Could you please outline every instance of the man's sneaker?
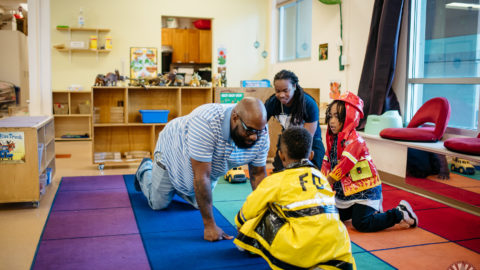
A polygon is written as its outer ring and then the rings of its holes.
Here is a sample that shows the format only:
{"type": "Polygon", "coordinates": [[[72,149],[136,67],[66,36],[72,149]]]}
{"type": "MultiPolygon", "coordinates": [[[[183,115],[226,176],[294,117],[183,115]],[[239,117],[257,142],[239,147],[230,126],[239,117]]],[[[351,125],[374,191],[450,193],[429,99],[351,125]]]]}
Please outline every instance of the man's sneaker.
{"type": "Polygon", "coordinates": [[[403,215],[403,221],[405,221],[410,227],[414,227],[418,226],[418,219],[412,208],[408,202],[402,199],[397,207],[397,209],[401,211],[403,215]]]}
{"type": "Polygon", "coordinates": [[[141,189],[139,180],[141,176],[142,173],[143,175],[144,170],[143,166],[145,162],[151,162],[153,161],[149,158],[144,158],[141,162],[135,174],[134,186],[136,191],[141,191],[141,189]]]}

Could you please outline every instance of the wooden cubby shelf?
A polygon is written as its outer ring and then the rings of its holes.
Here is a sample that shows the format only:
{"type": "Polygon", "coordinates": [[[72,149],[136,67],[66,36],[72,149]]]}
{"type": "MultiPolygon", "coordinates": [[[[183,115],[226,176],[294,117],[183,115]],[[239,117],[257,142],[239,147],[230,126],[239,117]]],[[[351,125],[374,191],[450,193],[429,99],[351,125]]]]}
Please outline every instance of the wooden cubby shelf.
{"type": "Polygon", "coordinates": [[[52,117],[48,116],[16,116],[5,118],[0,120],[0,132],[3,134],[18,134],[15,136],[21,136],[16,143],[13,153],[13,155],[19,154],[23,151],[24,158],[16,160],[15,156],[10,160],[3,158],[0,163],[0,183],[2,188],[0,190],[0,203],[32,202],[34,206],[38,207],[42,195],[47,191],[46,186],[48,183],[48,175],[53,179],[56,169],[55,158],[54,121],[52,117]]]}
{"type": "Polygon", "coordinates": [[[188,114],[195,108],[203,104],[212,102],[213,93],[212,88],[205,87],[92,87],[91,102],[93,106],[93,115],[91,124],[93,128],[92,144],[93,156],[92,160],[93,164],[108,165],[122,165],[140,162],[142,158],[129,158],[125,156],[125,152],[140,151],[148,152],[152,156],[159,133],[167,123],[143,123],[139,110],[169,110],[168,121],[188,114]]]}
{"type": "Polygon", "coordinates": [[[60,90],[52,92],[54,110],[55,132],[55,140],[60,141],[68,141],[91,140],[92,129],[91,124],[92,120],[91,97],[91,91],[74,91],[60,90]],[[66,107],[66,110],[55,110],[55,106],[60,104],[66,107]],[[65,137],[70,135],[71,136],[83,136],[88,135],[88,137],[77,138],[65,137]]]}

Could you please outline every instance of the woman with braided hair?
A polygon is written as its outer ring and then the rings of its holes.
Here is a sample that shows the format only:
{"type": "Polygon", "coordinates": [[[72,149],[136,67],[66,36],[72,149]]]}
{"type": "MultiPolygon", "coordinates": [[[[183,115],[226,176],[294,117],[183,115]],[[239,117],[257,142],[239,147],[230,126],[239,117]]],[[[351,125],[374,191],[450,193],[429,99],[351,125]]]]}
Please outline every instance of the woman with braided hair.
{"type": "MultiPolygon", "coordinates": [[[[323,157],[325,153],[325,149],[322,141],[321,132],[319,124],[319,111],[318,106],[315,101],[311,96],[304,92],[303,88],[299,84],[299,79],[292,71],[282,70],[275,75],[273,83],[275,92],[265,103],[267,114],[267,120],[273,117],[279,122],[282,127],[282,131],[293,126],[301,126],[307,129],[313,137],[312,148],[314,155],[312,162],[317,168],[321,168],[323,157]]],[[[276,172],[283,170],[283,166],[278,154],[280,138],[278,139],[276,155],[273,164],[274,168],[273,171],[276,172]]]]}

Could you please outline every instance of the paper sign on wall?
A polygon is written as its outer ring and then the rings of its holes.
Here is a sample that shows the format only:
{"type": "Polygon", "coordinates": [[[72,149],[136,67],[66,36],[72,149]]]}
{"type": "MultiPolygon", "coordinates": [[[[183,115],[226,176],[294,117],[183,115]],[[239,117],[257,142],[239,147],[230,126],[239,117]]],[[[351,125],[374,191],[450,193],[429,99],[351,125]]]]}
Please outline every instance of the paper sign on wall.
{"type": "Polygon", "coordinates": [[[238,103],[244,97],[244,93],[220,93],[220,103],[228,103],[232,104],[233,103],[238,103]]]}

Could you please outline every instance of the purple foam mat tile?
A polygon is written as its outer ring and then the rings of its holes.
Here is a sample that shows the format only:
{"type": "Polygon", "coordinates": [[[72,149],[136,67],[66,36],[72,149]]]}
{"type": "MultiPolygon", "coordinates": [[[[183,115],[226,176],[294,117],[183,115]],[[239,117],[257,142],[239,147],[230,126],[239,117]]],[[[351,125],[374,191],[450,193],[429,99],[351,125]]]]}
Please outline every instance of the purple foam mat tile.
{"type": "Polygon", "coordinates": [[[107,208],[130,207],[130,202],[127,191],[123,189],[106,189],[102,190],[76,191],[66,191],[58,192],[56,196],[52,211],[71,210],[75,210],[98,209],[107,208]]]}
{"type": "Polygon", "coordinates": [[[86,269],[133,269],[137,270],[150,269],[148,260],[139,233],[132,235],[122,235],[73,239],[51,240],[41,241],[37,255],[32,267],[32,269],[77,269],[81,270],[86,269]]]}
{"type": "Polygon", "coordinates": [[[101,236],[139,233],[135,218],[132,210],[129,206],[128,208],[116,208],[89,210],[55,211],[51,212],[47,223],[45,227],[42,239],[44,240],[53,239],[58,239],[101,236]]]}
{"type": "Polygon", "coordinates": [[[60,187],[58,191],[61,192],[61,191],[84,190],[107,189],[115,189],[117,188],[122,189],[126,189],[122,175],[105,175],[103,176],[90,176],[68,177],[63,177],[60,187]]]}

